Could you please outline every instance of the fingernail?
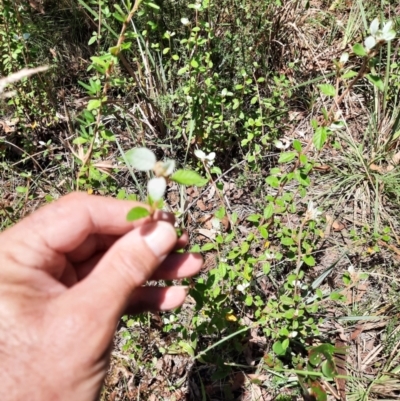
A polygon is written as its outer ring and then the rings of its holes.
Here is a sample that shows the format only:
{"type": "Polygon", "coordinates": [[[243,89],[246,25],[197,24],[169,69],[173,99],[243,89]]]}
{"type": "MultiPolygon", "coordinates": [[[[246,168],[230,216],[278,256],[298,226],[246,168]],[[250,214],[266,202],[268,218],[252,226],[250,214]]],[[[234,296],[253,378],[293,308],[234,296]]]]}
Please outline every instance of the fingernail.
{"type": "Polygon", "coordinates": [[[175,230],[171,224],[161,221],[147,226],[145,229],[149,231],[143,237],[146,244],[151,249],[155,256],[159,257],[160,259],[164,257],[169,253],[170,253],[176,243],[177,237],[175,230]]]}

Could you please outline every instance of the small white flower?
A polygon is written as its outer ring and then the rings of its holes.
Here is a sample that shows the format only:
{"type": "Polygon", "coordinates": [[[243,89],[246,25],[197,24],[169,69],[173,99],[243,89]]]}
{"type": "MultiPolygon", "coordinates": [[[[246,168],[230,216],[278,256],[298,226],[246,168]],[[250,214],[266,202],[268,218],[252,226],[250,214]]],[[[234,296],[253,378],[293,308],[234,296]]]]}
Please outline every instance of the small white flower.
{"type": "Polygon", "coordinates": [[[290,141],[284,138],[281,140],[275,140],[274,142],[274,146],[279,149],[281,150],[285,150],[289,148],[290,144],[290,141]]]}
{"type": "Polygon", "coordinates": [[[165,178],[163,177],[156,177],[151,179],[148,183],[148,193],[151,198],[154,202],[157,202],[162,199],[165,193],[167,184],[165,178]]]}
{"type": "Polygon", "coordinates": [[[248,283],[243,283],[245,284],[240,284],[236,287],[238,291],[243,292],[241,293],[245,293],[245,290],[251,285],[248,283]]]}
{"type": "Polygon", "coordinates": [[[322,213],[315,208],[313,203],[314,202],[310,201],[305,215],[306,220],[316,220],[322,213]]]}
{"type": "Polygon", "coordinates": [[[342,54],[339,61],[340,61],[341,64],[345,64],[349,59],[349,53],[346,52],[342,54]]]}
{"type": "Polygon", "coordinates": [[[268,252],[264,255],[266,256],[266,260],[273,260],[275,259],[275,255],[272,253],[268,252]]]}
{"type": "Polygon", "coordinates": [[[166,31],[164,35],[164,37],[168,39],[176,35],[176,33],[174,32],[166,31]]]}
{"type": "Polygon", "coordinates": [[[368,51],[375,47],[376,43],[377,43],[375,38],[376,37],[370,36],[366,38],[364,44],[368,51]]]}
{"type": "Polygon", "coordinates": [[[370,31],[371,35],[375,36],[378,32],[380,27],[379,19],[377,18],[376,18],[371,22],[370,27],[370,31]]]}
{"type": "Polygon", "coordinates": [[[381,29],[380,28],[379,18],[375,18],[372,22],[370,26],[370,30],[371,36],[367,37],[364,43],[366,47],[369,51],[375,47],[377,43],[383,41],[388,42],[392,40],[396,37],[396,33],[394,29],[392,29],[393,25],[393,21],[387,21],[381,29]]]}
{"type": "Polygon", "coordinates": [[[351,274],[354,274],[355,270],[354,267],[355,266],[351,264],[348,268],[348,272],[351,274]]]}
{"type": "Polygon", "coordinates": [[[205,163],[207,167],[211,167],[213,164],[216,156],[216,152],[212,152],[207,155],[201,150],[198,149],[194,151],[196,157],[200,160],[205,163]]]}
{"type": "Polygon", "coordinates": [[[298,332],[297,331],[293,331],[289,334],[289,338],[295,338],[298,334],[298,332]]]}
{"type": "Polygon", "coordinates": [[[382,39],[386,41],[390,41],[394,39],[396,37],[396,33],[394,29],[392,29],[393,23],[392,21],[388,21],[384,26],[382,29],[382,39]]]}
{"type": "Polygon", "coordinates": [[[382,29],[382,33],[384,34],[390,32],[392,30],[393,22],[394,21],[389,21],[387,22],[386,22],[382,29]]]}
{"type": "Polygon", "coordinates": [[[181,18],[181,23],[186,26],[190,24],[190,22],[188,18],[181,18]]]}
{"type": "Polygon", "coordinates": [[[168,159],[164,161],[158,161],[153,168],[154,174],[158,177],[169,177],[174,172],[175,166],[176,165],[175,161],[171,159],[168,159]]]}
{"type": "Polygon", "coordinates": [[[337,131],[345,128],[345,125],[343,121],[337,121],[333,123],[329,126],[329,129],[332,131],[337,131]]]}
{"type": "Polygon", "coordinates": [[[211,222],[213,229],[219,231],[221,228],[220,224],[220,220],[216,218],[213,218],[211,221],[211,222]]]}

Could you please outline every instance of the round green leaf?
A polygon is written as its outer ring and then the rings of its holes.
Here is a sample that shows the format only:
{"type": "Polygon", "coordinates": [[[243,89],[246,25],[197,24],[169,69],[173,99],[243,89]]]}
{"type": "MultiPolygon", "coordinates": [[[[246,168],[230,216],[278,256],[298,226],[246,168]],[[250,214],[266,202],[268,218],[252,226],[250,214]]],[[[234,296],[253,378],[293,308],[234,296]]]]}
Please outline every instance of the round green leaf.
{"type": "Polygon", "coordinates": [[[314,257],[311,255],[304,255],[302,259],[303,259],[303,260],[307,265],[311,267],[315,266],[316,263],[314,257]]]}
{"type": "Polygon", "coordinates": [[[127,152],[125,156],[127,161],[132,167],[140,171],[147,171],[152,170],[157,161],[154,153],[150,150],[146,148],[134,148],[127,152]]]}
{"type": "Polygon", "coordinates": [[[274,343],[272,348],[273,348],[274,353],[279,356],[284,355],[286,353],[286,349],[283,348],[281,341],[278,341],[274,343]]]}
{"type": "Polygon", "coordinates": [[[321,363],[322,359],[322,354],[317,350],[311,350],[309,354],[309,361],[313,366],[317,366],[321,363]]]}
{"type": "Polygon", "coordinates": [[[321,366],[321,370],[325,377],[330,378],[331,378],[335,377],[336,373],[335,366],[333,362],[333,360],[328,360],[328,359],[324,361],[321,366]]]}
{"type": "Polygon", "coordinates": [[[208,181],[206,178],[204,178],[197,173],[193,171],[187,170],[178,170],[171,176],[171,180],[178,183],[179,184],[187,186],[196,186],[201,187],[205,185],[208,181]]]}
{"type": "Polygon", "coordinates": [[[132,209],[131,209],[128,214],[127,217],[127,221],[131,222],[134,221],[147,217],[151,214],[150,213],[146,208],[140,207],[136,207],[132,209]]]}

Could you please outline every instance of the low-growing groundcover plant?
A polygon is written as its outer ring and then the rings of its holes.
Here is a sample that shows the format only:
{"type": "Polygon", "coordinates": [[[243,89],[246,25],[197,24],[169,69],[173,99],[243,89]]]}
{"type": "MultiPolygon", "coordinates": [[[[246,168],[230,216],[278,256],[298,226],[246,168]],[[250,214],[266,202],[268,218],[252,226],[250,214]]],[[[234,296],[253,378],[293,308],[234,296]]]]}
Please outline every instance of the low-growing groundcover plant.
{"type": "Polygon", "coordinates": [[[163,161],[157,161],[154,153],[150,150],[146,148],[136,148],[127,152],[124,159],[134,168],[140,171],[152,171],[155,176],[148,181],[147,188],[148,193],[147,200],[151,210],[139,207],[133,208],[129,213],[127,218],[130,222],[148,216],[152,216],[155,211],[163,205],[163,199],[167,186],[167,181],[172,181],[185,186],[196,186],[201,187],[207,184],[208,180],[202,177],[196,172],[189,170],[179,170],[175,171],[175,161],[170,159],[163,161]]]}
{"type": "MultiPolygon", "coordinates": [[[[176,378],[170,370],[162,368],[165,378],[166,399],[188,393],[186,383],[197,383],[199,391],[192,399],[234,399],[228,390],[240,372],[246,380],[240,387],[257,399],[259,390],[272,397],[281,393],[324,401],[333,394],[339,400],[345,382],[354,400],[365,399],[379,389],[379,380],[396,380],[396,357],[389,358],[396,345],[385,346],[386,367],[368,366],[368,372],[381,370],[369,381],[373,373],[355,372],[360,381],[354,382],[338,363],[343,354],[352,358],[351,341],[337,346],[336,327],[352,330],[351,322],[366,322],[376,311],[371,278],[394,275],[390,293],[396,293],[396,270],[384,271],[382,247],[397,250],[396,223],[386,218],[393,215],[398,179],[398,100],[397,17],[380,4],[353,3],[348,22],[344,2],[334,2],[339,11],[328,11],[327,4],[307,6],[301,2],[208,2],[142,2],[103,0],[65,0],[87,24],[82,36],[91,56],[80,62],[79,83],[69,76],[58,117],[62,123],[55,132],[34,130],[32,121],[10,136],[0,136],[3,176],[11,175],[4,188],[15,188],[13,208],[0,206],[3,227],[41,201],[47,201],[73,189],[144,201],[149,207],[132,209],[126,218],[133,220],[152,215],[157,209],[169,206],[165,193],[179,185],[179,220],[191,237],[191,250],[202,252],[209,262],[200,276],[188,282],[191,297],[185,308],[158,316],[125,317],[117,340],[116,363],[133,374],[120,379],[119,385],[109,384],[105,392],[122,391],[121,398],[148,399],[161,385],[150,388],[144,377],[157,377],[158,367],[170,358],[177,367],[180,356],[185,359],[187,375],[176,378]],[[3,140],[25,150],[20,161],[4,151],[3,140]],[[370,284],[365,296],[369,302],[357,304],[358,284],[370,284]],[[353,211],[351,224],[338,218],[350,207],[353,211]],[[356,217],[367,194],[371,200],[360,219],[356,217]],[[352,15],[356,13],[354,33],[347,36],[352,15]],[[78,110],[73,106],[77,97],[85,99],[78,110]],[[184,196],[196,193],[187,207],[184,196]],[[207,223],[207,238],[198,235],[207,223]],[[47,163],[54,153],[59,162],[47,163]],[[381,217],[384,226],[370,215],[381,217]],[[369,279],[361,273],[372,270],[369,279]],[[328,186],[328,196],[320,193],[328,186]]],[[[61,63],[59,43],[37,37],[35,22],[53,15],[30,13],[21,2],[8,3],[8,29],[16,35],[1,44],[9,56],[3,60],[12,73],[24,67],[24,57],[30,58],[31,66],[46,64],[34,58],[47,53],[55,64],[61,63]],[[38,43],[49,43],[50,49],[38,49],[38,43]]],[[[6,91],[15,92],[15,115],[21,119],[32,118],[32,108],[24,109],[25,102],[38,94],[46,96],[40,81],[24,80],[21,86],[10,86],[6,91]]],[[[392,333],[384,344],[396,343],[392,333]]]]}

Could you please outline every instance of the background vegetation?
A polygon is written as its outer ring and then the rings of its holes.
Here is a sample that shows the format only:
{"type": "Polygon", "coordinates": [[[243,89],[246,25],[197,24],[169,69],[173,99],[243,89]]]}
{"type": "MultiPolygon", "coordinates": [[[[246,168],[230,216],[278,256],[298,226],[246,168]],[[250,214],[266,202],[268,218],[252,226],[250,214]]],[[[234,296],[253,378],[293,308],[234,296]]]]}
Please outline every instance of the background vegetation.
{"type": "Polygon", "coordinates": [[[176,312],[123,317],[118,331],[109,375],[101,399],[105,400],[251,400],[294,399],[336,400],[397,399],[400,395],[398,268],[400,253],[400,173],[399,39],[394,37],[400,28],[400,8],[396,1],[252,0],[189,1],[183,0],[29,0],[0,0],[0,77],[5,77],[26,67],[50,66],[47,71],[9,86],[14,95],[0,100],[0,226],[2,231],[42,205],[74,190],[123,199],[144,199],[147,175],[135,172],[125,155],[130,149],[144,146],[154,151],[159,159],[174,159],[182,167],[197,171],[210,179],[205,187],[184,189],[170,182],[164,207],[176,214],[180,225],[190,231],[190,250],[203,252],[206,264],[200,276],[186,282],[191,288],[188,303],[176,312]],[[195,157],[196,149],[216,153],[216,160],[195,157]]]}

